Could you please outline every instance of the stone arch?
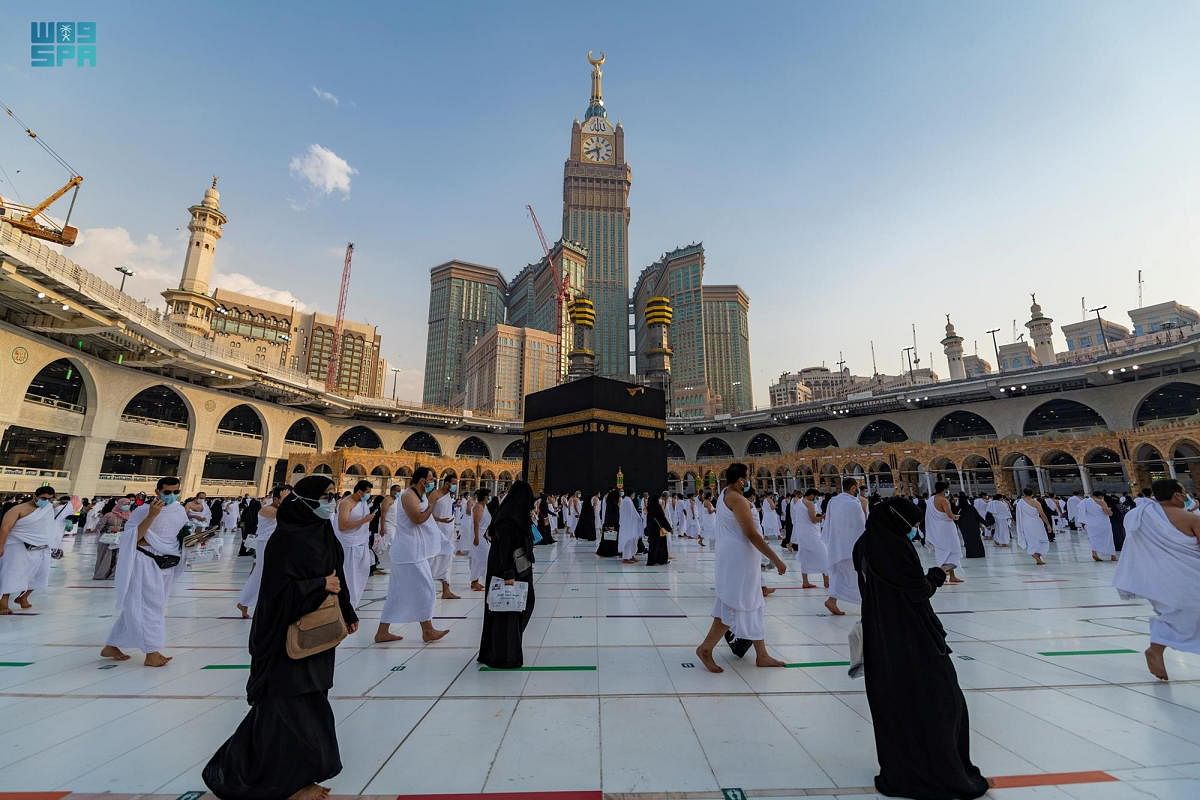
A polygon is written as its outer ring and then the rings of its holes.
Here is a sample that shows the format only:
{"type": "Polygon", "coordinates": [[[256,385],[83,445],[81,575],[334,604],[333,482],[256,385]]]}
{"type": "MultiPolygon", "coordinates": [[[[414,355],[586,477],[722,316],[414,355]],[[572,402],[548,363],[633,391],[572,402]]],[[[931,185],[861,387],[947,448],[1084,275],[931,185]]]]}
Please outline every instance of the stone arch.
{"type": "Polygon", "coordinates": [[[453,479],[457,479],[458,475],[456,470],[452,468],[446,468],[438,477],[439,483],[448,477],[453,479]]]}
{"type": "Polygon", "coordinates": [[[895,490],[895,479],[891,468],[889,464],[882,460],[878,460],[869,465],[868,470],[868,477],[871,481],[875,490],[882,489],[895,490]]]}
{"type": "Polygon", "coordinates": [[[368,449],[383,449],[381,437],[371,428],[361,425],[356,425],[344,431],[337,439],[334,445],[335,449],[349,448],[368,449]]]}
{"type": "Polygon", "coordinates": [[[479,482],[479,488],[486,488],[492,491],[493,494],[497,493],[496,475],[490,470],[485,470],[481,471],[479,482]]]}
{"type": "Polygon", "coordinates": [[[685,456],[684,452],[680,445],[671,439],[667,439],[665,442],[666,450],[666,456],[668,459],[683,460],[685,456]]]}
{"type": "Polygon", "coordinates": [[[366,471],[364,466],[360,464],[354,464],[346,467],[345,474],[355,476],[362,476],[366,474],[366,471]]]}
{"type": "Polygon", "coordinates": [[[897,443],[907,441],[909,437],[902,427],[886,419],[877,419],[864,426],[857,439],[857,444],[862,447],[882,443],[897,443]]]}
{"type": "Polygon", "coordinates": [[[1130,476],[1127,476],[1120,455],[1109,447],[1098,447],[1092,449],[1084,456],[1083,463],[1089,474],[1093,489],[1099,489],[1108,492],[1120,492],[1128,490],[1130,476]]]}
{"type": "Polygon", "coordinates": [[[477,487],[476,477],[474,471],[470,469],[464,469],[462,473],[459,477],[459,481],[460,485],[458,495],[462,497],[469,493],[473,492],[477,487]]]}
{"type": "Polygon", "coordinates": [[[291,423],[284,436],[285,444],[297,444],[310,447],[319,451],[321,450],[321,438],[319,429],[312,419],[305,417],[300,417],[291,423]]]}
{"type": "MultiPolygon", "coordinates": [[[[1059,494],[1068,494],[1082,487],[1082,479],[1079,472],[1079,463],[1074,455],[1064,450],[1052,450],[1043,454],[1040,461],[1040,466],[1045,479],[1046,490],[1059,494]]],[[[1035,489],[1040,487],[1035,484],[1035,489]]]]}
{"type": "Polygon", "coordinates": [[[675,493],[681,492],[680,483],[680,479],[677,473],[668,470],[667,477],[667,483],[668,491],[675,493]]]}
{"type": "Polygon", "coordinates": [[[499,473],[496,480],[499,491],[506,491],[514,481],[512,474],[509,471],[505,470],[499,473]]]}
{"type": "Polygon", "coordinates": [[[912,494],[918,494],[926,489],[922,482],[922,467],[917,459],[909,457],[904,459],[899,463],[896,476],[898,490],[912,494]]]}
{"type": "Polygon", "coordinates": [[[1028,414],[1023,425],[1024,436],[1036,436],[1048,433],[1101,429],[1108,429],[1107,424],[1101,415],[1091,407],[1078,401],[1061,398],[1057,398],[1041,404],[1028,414]]]}
{"type": "Polygon", "coordinates": [[[371,470],[370,475],[377,477],[390,477],[392,473],[386,465],[381,464],[376,466],[371,470]]]}
{"type": "Polygon", "coordinates": [[[1170,458],[1170,465],[1176,474],[1176,478],[1189,490],[1195,492],[1200,485],[1200,444],[1189,438],[1184,438],[1173,443],[1169,448],[1170,458]]]}
{"type": "Polygon", "coordinates": [[[775,469],[775,491],[782,492],[789,492],[795,488],[792,472],[790,468],[785,466],[775,469]]]}
{"type": "Polygon", "coordinates": [[[803,489],[811,488],[817,486],[814,477],[813,470],[809,467],[805,465],[800,465],[795,469],[796,483],[796,488],[803,489]]]}
{"type": "Polygon", "coordinates": [[[25,394],[26,399],[77,413],[86,413],[88,408],[90,375],[81,364],[72,359],[60,358],[49,362],[42,366],[26,387],[25,394]]]}
{"type": "Polygon", "coordinates": [[[315,466],[312,471],[311,475],[312,474],[333,475],[332,470],[330,466],[322,463],[315,466]]]}
{"type": "Polygon", "coordinates": [[[732,447],[723,439],[719,437],[712,437],[705,440],[700,446],[697,452],[697,458],[724,458],[731,459],[734,455],[732,447]]]}
{"type": "Polygon", "coordinates": [[[779,444],[770,434],[764,433],[757,433],[749,442],[746,447],[745,456],[758,456],[775,454],[779,454],[781,451],[779,444]]]}
{"type": "Polygon", "coordinates": [[[524,443],[523,439],[516,439],[509,442],[505,447],[502,453],[501,460],[522,460],[524,455],[524,443]]]}
{"type": "Polygon", "coordinates": [[[772,486],[773,477],[770,469],[764,466],[760,466],[756,468],[753,481],[754,488],[760,494],[770,490],[772,486]]]}
{"type": "Polygon", "coordinates": [[[985,458],[976,454],[972,454],[962,458],[962,470],[966,477],[969,491],[976,494],[983,490],[993,494],[996,488],[995,477],[991,463],[985,458]]]}
{"type": "Polygon", "coordinates": [[[687,471],[683,477],[683,486],[682,490],[684,494],[694,494],[697,490],[697,477],[694,471],[687,471]]]}
{"type": "Polygon", "coordinates": [[[1190,383],[1172,382],[1161,386],[1144,396],[1139,403],[1135,412],[1134,424],[1139,427],[1161,421],[1177,421],[1200,415],[1200,386],[1190,383]]]}
{"type": "Polygon", "coordinates": [[[817,487],[823,491],[839,491],[841,476],[835,464],[827,463],[821,466],[817,475],[817,487]]]}
{"type": "Polygon", "coordinates": [[[441,448],[434,436],[425,431],[417,431],[406,438],[401,447],[402,450],[440,456],[442,453],[441,448]]]}
{"type": "Polygon", "coordinates": [[[195,417],[194,411],[186,397],[180,392],[165,384],[154,384],[141,390],[125,403],[121,416],[150,420],[156,423],[166,423],[177,427],[186,428],[190,426],[195,417]]]}
{"type": "Polygon", "coordinates": [[[796,450],[834,448],[838,447],[837,439],[828,431],[824,428],[819,426],[815,426],[808,429],[798,438],[797,443],[796,450]]]}
{"type": "Polygon", "coordinates": [[[972,412],[961,410],[956,410],[945,415],[935,424],[931,436],[931,443],[942,441],[955,441],[984,438],[996,438],[997,434],[993,425],[983,417],[972,412]]]}
{"type": "Polygon", "coordinates": [[[256,408],[249,404],[242,403],[232,407],[225,413],[217,424],[218,432],[227,433],[261,439],[265,435],[266,423],[264,417],[256,408]]]}
{"type": "Polygon", "coordinates": [[[470,457],[481,458],[489,460],[491,459],[490,449],[484,441],[476,436],[469,436],[460,443],[456,449],[456,457],[463,458],[470,457]]]}
{"type": "Polygon", "coordinates": [[[298,474],[305,474],[306,470],[304,465],[298,463],[293,467],[291,471],[293,475],[298,474]]]}

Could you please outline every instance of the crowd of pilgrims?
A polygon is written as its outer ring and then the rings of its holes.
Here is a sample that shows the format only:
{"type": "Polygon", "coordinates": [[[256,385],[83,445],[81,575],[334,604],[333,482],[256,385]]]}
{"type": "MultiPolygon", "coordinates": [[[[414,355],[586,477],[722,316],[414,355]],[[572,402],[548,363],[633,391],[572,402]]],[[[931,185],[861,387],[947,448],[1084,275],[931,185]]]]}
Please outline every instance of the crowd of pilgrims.
{"type": "MultiPolygon", "coordinates": [[[[1134,496],[1077,491],[1065,498],[1024,489],[1020,497],[955,494],[940,480],[928,495],[866,495],[851,477],[835,493],[803,488],[783,494],[753,489],[746,464],[729,467],[724,487],[692,493],[624,491],[537,495],[520,480],[496,494],[486,488],[459,493],[456,479],[419,467],[407,486],[393,485],[380,496],[366,479],[340,494],[329,476],[315,475],[275,488],[264,498],[182,498],[178,478],[160,478],[154,494],[90,500],[58,495],[48,486],[6,503],[0,515],[0,614],[11,614],[10,598],[22,609],[31,608],[33,591],[47,588],[50,560],[63,557],[63,538],[73,535],[78,552],[86,534],[97,534],[95,580],[115,579],[118,612],[100,655],[119,661],[130,659],[123,649],[142,650],[146,667],[166,667],[166,607],[175,578],[188,566],[189,534],[233,532],[241,556],[256,558],[236,603],[250,627],[249,714],[203,770],[206,783],[220,799],[286,797],[321,800],[329,791],[320,785],[342,769],[327,695],[333,684],[334,650],[290,658],[285,643],[289,628],[335,598],[346,634],[358,630],[358,610],[370,575],[386,575],[389,584],[374,643],[403,639],[391,626],[418,622],[424,643],[447,635],[432,624],[436,598],[457,599],[450,584],[454,556],[468,559],[471,594],[523,582],[528,588],[524,609],[495,613],[488,593],[477,660],[490,669],[522,667],[522,635],[537,602],[532,579],[535,549],[565,538],[594,543],[595,556],[658,567],[671,562],[669,540],[680,537],[715,550],[716,597],[711,630],[695,652],[707,670],[721,672],[713,650],[723,639],[739,659],[753,647],[757,667],[784,666],[765,648],[764,599],[772,593],[761,571],[787,572],[786,554],[807,590],[819,588],[809,577],[822,575],[830,613],[842,616],[839,600],[861,606],[860,659],[879,668],[865,670],[881,770],[875,785],[888,796],[977,797],[987,786],[970,760],[966,711],[941,625],[927,600],[943,583],[962,583],[962,560],[986,557],[985,542],[1006,549],[1014,540],[1040,565],[1056,536],[1085,534],[1095,561],[1115,561],[1126,539],[1125,516],[1143,512],[1134,523],[1177,547],[1147,506],[1166,508],[1176,531],[1195,538],[1200,531],[1196,500],[1172,480],[1134,496]],[[934,567],[923,571],[916,546],[932,550],[934,567]]],[[[1157,552],[1126,573],[1129,593],[1153,601],[1152,641],[1193,650],[1200,635],[1195,609],[1159,591],[1157,552]]],[[[1195,594],[1200,568],[1187,548],[1167,566],[1195,594]]],[[[1151,671],[1165,679],[1160,643],[1146,652],[1151,671]]]]}

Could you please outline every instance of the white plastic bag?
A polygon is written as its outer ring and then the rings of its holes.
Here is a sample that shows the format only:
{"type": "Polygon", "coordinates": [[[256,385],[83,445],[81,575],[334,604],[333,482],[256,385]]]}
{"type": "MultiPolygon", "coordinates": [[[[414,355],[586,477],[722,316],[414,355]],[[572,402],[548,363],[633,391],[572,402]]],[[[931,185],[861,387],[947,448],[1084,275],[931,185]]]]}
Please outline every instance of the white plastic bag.
{"type": "Polygon", "coordinates": [[[493,577],[490,582],[487,597],[487,606],[494,612],[523,612],[527,605],[529,586],[527,582],[517,581],[510,585],[498,577],[493,577]]]}
{"type": "Polygon", "coordinates": [[[117,532],[109,532],[101,534],[98,538],[98,542],[111,546],[118,545],[121,533],[117,532]]]}
{"type": "Polygon", "coordinates": [[[861,620],[858,620],[849,632],[848,641],[850,653],[848,675],[853,679],[862,677],[864,668],[863,649],[863,633],[861,620]]]}

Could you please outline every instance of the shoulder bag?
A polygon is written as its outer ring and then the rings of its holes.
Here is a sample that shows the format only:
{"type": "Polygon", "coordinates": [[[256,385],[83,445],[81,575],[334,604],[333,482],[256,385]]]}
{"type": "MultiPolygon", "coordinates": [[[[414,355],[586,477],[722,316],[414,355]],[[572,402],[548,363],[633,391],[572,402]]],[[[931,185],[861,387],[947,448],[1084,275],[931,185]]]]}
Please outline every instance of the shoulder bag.
{"type": "Polygon", "coordinates": [[[337,595],[329,594],[317,609],[303,616],[288,627],[286,638],[286,648],[288,656],[294,660],[306,658],[333,648],[348,636],[348,630],[341,612],[337,595]]]}

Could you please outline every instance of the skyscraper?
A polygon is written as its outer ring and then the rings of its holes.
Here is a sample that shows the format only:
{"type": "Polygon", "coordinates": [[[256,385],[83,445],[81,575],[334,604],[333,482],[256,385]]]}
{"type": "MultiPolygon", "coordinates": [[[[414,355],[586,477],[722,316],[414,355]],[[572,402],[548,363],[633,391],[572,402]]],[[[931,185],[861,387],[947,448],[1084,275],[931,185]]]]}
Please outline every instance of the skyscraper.
{"type": "Polygon", "coordinates": [[[726,413],[739,413],[753,409],[748,326],[748,296],[737,285],[702,286],[706,372],[710,387],[721,396],[722,411],[726,413]]]}
{"type": "Polygon", "coordinates": [[[449,407],[452,399],[462,395],[464,388],[465,358],[467,351],[490,329],[504,320],[506,284],[500,272],[494,268],[461,261],[450,261],[432,268],[430,278],[430,301],[423,397],[423,403],[449,407]]]}
{"type": "Polygon", "coordinates": [[[560,371],[565,376],[567,367],[566,354],[570,349],[571,327],[567,306],[570,300],[583,289],[586,279],[587,253],[581,244],[559,240],[551,249],[549,260],[544,257],[537,263],[528,265],[509,282],[506,297],[506,324],[517,327],[526,327],[560,335],[568,345],[560,349],[561,360],[560,371]],[[567,292],[560,309],[557,282],[558,275],[566,276],[567,292]]]}
{"type": "Polygon", "coordinates": [[[628,305],[629,299],[628,264],[628,227],[630,216],[628,197],[631,184],[631,168],[625,161],[623,128],[619,123],[614,127],[608,119],[602,95],[602,64],[606,61],[603,54],[596,60],[589,51],[588,59],[592,66],[592,84],[591,97],[582,122],[576,119],[572,126],[570,149],[564,169],[562,238],[584,244],[588,253],[586,291],[595,305],[596,321],[593,340],[599,374],[609,376],[629,375],[628,305]]]}

